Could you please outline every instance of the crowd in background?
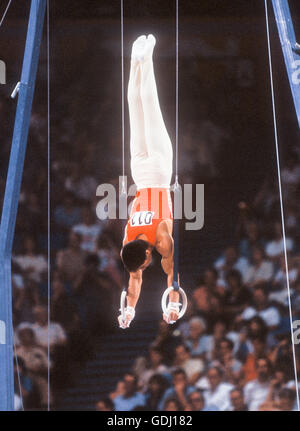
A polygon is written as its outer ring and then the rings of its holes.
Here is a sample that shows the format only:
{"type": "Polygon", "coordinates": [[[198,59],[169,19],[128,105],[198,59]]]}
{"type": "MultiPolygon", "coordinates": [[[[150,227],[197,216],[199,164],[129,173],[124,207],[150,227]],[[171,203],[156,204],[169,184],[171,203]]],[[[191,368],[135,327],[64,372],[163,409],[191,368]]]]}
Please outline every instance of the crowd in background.
{"type": "MultiPolygon", "coordinates": [[[[239,221],[236,232],[236,240],[203,272],[192,292],[186,316],[173,327],[162,321],[156,338],[150,346],[148,356],[137,358],[133,367],[116,386],[115,390],[97,404],[97,410],[117,410],[198,411],[218,410],[249,411],[262,410],[297,410],[296,398],[295,365],[299,373],[299,347],[295,344],[296,355],[294,365],[290,329],[289,302],[282,230],[278,217],[278,200],[275,189],[265,182],[252,203],[241,202],[239,221]]],[[[285,195],[286,225],[286,245],[288,260],[288,274],[293,320],[300,320],[300,293],[299,206],[296,202],[299,194],[300,164],[294,153],[292,158],[287,161],[282,171],[282,184],[285,195]]]]}

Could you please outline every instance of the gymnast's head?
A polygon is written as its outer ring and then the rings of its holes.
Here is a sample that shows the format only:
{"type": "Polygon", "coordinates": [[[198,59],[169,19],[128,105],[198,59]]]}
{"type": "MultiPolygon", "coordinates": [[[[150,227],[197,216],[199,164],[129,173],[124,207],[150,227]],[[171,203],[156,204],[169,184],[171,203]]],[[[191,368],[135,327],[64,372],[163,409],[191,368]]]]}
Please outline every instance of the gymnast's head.
{"type": "Polygon", "coordinates": [[[152,254],[150,246],[148,242],[140,239],[135,240],[131,241],[124,245],[121,251],[121,258],[125,267],[129,273],[136,272],[139,270],[143,270],[147,268],[150,264],[152,260],[152,254]]]}

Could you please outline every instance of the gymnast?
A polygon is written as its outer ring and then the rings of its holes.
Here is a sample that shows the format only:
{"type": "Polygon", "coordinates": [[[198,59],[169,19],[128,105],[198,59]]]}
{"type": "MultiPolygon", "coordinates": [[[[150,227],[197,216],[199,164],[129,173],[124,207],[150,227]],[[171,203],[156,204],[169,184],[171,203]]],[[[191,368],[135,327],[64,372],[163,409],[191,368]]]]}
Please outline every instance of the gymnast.
{"type": "MultiPolygon", "coordinates": [[[[126,226],[122,249],[120,254],[123,263],[129,274],[129,280],[127,296],[127,305],[125,309],[125,317],[121,315],[117,318],[122,329],[128,328],[135,315],[135,309],[141,291],[143,271],[149,266],[152,260],[152,252],[154,247],[161,256],[161,265],[167,276],[168,287],[172,286],[173,280],[173,220],[172,203],[170,193],[170,185],[172,174],[173,151],[171,141],[165,126],[160,107],[155,79],[152,56],[156,41],[154,35],[141,35],[132,45],[130,72],[128,90],[128,98],[130,125],[130,140],[131,172],[137,191],[126,226]]],[[[172,290],[169,296],[169,301],[166,314],[163,314],[163,319],[168,323],[173,323],[179,318],[179,292],[172,290]]]]}

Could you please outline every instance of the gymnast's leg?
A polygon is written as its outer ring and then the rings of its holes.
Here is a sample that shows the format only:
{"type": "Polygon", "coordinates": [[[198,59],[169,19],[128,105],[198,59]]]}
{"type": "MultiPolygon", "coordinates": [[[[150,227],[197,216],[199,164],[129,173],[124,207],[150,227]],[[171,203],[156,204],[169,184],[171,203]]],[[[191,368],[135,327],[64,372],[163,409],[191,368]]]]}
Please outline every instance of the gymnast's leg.
{"type": "Polygon", "coordinates": [[[140,167],[143,162],[148,156],[145,136],[144,117],[141,96],[141,74],[140,53],[143,49],[146,40],[146,36],[140,36],[134,43],[132,49],[130,71],[127,96],[129,109],[130,129],[130,142],[131,164],[131,170],[133,179],[136,185],[138,186],[141,180],[140,175],[141,170],[140,167]]]}
{"type": "Polygon", "coordinates": [[[165,125],[160,107],[155,78],[152,56],[154,47],[156,42],[153,35],[148,35],[145,45],[143,59],[141,66],[141,95],[144,118],[144,125],[148,155],[154,164],[153,169],[159,177],[160,186],[169,186],[171,181],[172,171],[172,166],[173,154],[171,141],[167,131],[165,125]]]}

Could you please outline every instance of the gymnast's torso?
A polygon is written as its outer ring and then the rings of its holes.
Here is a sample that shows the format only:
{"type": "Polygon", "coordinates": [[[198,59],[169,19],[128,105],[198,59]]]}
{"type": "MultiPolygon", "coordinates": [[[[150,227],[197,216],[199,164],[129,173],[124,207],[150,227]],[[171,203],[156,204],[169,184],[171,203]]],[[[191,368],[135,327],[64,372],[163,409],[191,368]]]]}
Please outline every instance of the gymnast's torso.
{"type": "Polygon", "coordinates": [[[172,203],[170,193],[170,189],[166,187],[164,188],[154,187],[156,188],[144,188],[137,191],[135,198],[133,201],[129,219],[126,225],[123,245],[138,238],[142,235],[146,237],[148,242],[151,247],[155,247],[159,252],[159,230],[166,230],[172,233],[173,220],[172,203]]]}

